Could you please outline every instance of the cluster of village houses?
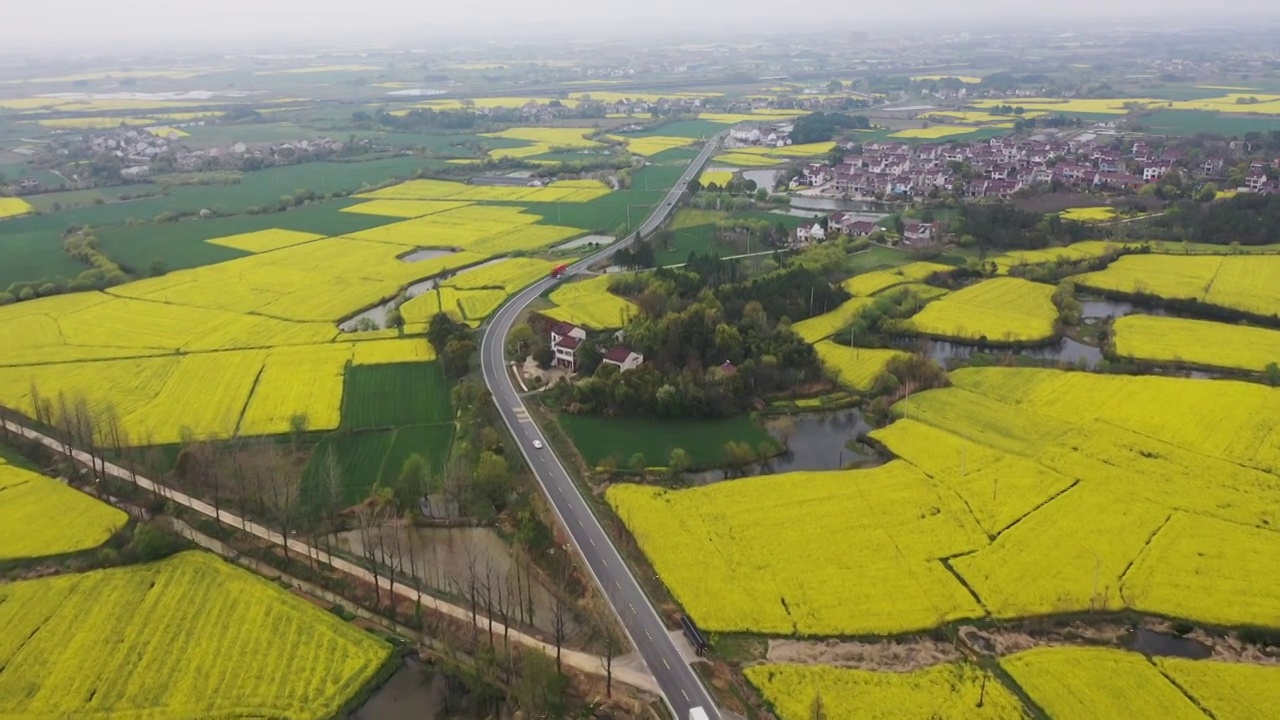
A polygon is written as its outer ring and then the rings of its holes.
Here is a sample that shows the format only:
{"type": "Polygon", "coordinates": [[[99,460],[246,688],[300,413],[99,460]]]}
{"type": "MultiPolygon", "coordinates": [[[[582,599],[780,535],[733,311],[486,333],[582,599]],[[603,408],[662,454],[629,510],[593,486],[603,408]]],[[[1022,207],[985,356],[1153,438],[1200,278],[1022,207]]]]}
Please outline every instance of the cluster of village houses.
{"type": "MultiPolygon", "coordinates": [[[[554,355],[553,365],[575,372],[578,364],[578,353],[586,339],[587,334],[584,328],[566,322],[553,322],[548,329],[551,345],[554,355]]],[[[621,331],[615,334],[616,344],[603,353],[602,363],[617,366],[621,373],[637,368],[644,362],[643,355],[632,350],[621,343],[621,331]]]]}
{"type": "MultiPolygon", "coordinates": [[[[846,154],[840,164],[809,163],[797,179],[797,185],[823,188],[835,194],[853,197],[924,197],[934,192],[957,191],[967,198],[1008,197],[1025,188],[1057,182],[1072,189],[1129,191],[1159,180],[1176,167],[1203,178],[1221,178],[1226,160],[1220,157],[1208,158],[1193,168],[1184,168],[1182,151],[1174,149],[1155,150],[1139,140],[1125,151],[1115,149],[1112,141],[1085,133],[1065,140],[1044,140],[997,137],[977,143],[915,144],[873,140],[860,145],[861,154],[846,154]]],[[[1242,189],[1261,193],[1276,189],[1268,178],[1266,161],[1253,161],[1242,189]]],[[[846,151],[855,150],[855,142],[845,140],[840,143],[846,151]]]]}

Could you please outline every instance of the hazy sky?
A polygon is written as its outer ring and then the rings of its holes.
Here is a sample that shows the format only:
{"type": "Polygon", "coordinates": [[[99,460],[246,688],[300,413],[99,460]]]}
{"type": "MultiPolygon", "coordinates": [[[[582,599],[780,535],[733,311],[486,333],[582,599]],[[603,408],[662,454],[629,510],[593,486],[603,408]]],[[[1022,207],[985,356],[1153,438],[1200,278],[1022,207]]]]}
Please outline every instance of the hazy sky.
{"type": "Polygon", "coordinates": [[[55,52],[62,45],[81,43],[88,47],[112,44],[197,46],[271,39],[327,41],[344,37],[360,42],[418,37],[453,31],[482,37],[522,35],[530,41],[547,32],[620,34],[669,30],[684,34],[699,31],[699,23],[711,30],[748,25],[767,31],[799,26],[812,30],[895,26],[902,30],[952,20],[972,30],[1013,23],[1079,21],[1107,18],[1119,20],[1184,18],[1200,14],[1219,24],[1244,17],[1280,18],[1280,3],[1275,0],[1243,0],[1207,5],[1201,0],[1073,0],[1056,4],[1018,0],[911,0],[907,2],[851,2],[847,0],[806,0],[800,3],[780,3],[775,0],[421,0],[211,0],[191,2],[168,0],[4,0],[4,21],[0,28],[0,39],[8,48],[37,46],[55,52]]]}

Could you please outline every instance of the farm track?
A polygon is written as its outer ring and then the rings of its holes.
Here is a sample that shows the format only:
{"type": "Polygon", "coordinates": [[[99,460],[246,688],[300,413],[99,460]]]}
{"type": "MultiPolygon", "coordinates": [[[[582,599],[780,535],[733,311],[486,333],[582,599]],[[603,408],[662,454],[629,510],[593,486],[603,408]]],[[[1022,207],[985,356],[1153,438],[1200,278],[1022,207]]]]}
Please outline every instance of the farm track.
{"type": "MultiPolygon", "coordinates": [[[[102,461],[80,450],[72,450],[72,456],[77,462],[90,467],[98,466],[108,475],[131,483],[228,526],[283,547],[286,540],[281,534],[230,512],[219,510],[209,504],[108,462],[102,461]]],[[[288,549],[363,581],[373,583],[411,602],[421,597],[423,607],[468,624],[473,623],[471,610],[420,593],[415,589],[381,576],[376,577],[363,567],[295,539],[288,539],[288,549]]],[[[554,646],[515,629],[508,630],[502,623],[477,613],[475,625],[500,637],[506,636],[516,643],[555,656],[557,651],[554,646]]],[[[565,648],[560,651],[563,662],[580,671],[600,676],[605,676],[605,658],[565,648]]],[[[642,690],[657,692],[658,686],[650,675],[615,662],[612,673],[615,679],[642,690]]],[[[11,421],[1,421],[10,431],[42,444],[58,453],[65,452],[65,445],[60,441],[11,421]]]]}

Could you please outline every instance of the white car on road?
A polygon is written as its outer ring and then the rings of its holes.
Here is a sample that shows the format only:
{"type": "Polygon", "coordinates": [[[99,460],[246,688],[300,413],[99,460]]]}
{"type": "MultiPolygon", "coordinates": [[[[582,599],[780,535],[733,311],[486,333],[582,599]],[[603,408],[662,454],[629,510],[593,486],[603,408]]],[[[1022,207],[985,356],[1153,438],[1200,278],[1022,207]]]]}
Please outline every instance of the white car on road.
{"type": "Polygon", "coordinates": [[[543,447],[543,443],[539,440],[534,439],[536,440],[533,440],[532,444],[535,449],[542,449],[543,447]]]}

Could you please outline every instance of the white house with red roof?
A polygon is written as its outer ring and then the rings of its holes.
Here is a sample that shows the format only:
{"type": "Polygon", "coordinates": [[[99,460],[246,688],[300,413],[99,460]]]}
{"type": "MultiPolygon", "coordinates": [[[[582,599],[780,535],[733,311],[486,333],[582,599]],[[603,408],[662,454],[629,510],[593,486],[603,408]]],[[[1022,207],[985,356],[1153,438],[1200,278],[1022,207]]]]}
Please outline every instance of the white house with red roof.
{"type": "Polygon", "coordinates": [[[608,364],[618,367],[620,372],[623,372],[637,368],[643,363],[644,359],[642,354],[638,353],[623,345],[619,345],[612,348],[604,354],[602,362],[608,364]]]}
{"type": "Polygon", "coordinates": [[[582,328],[563,322],[556,322],[550,328],[551,345],[554,355],[554,365],[572,370],[576,370],[576,352],[586,338],[586,331],[582,328]]]}

